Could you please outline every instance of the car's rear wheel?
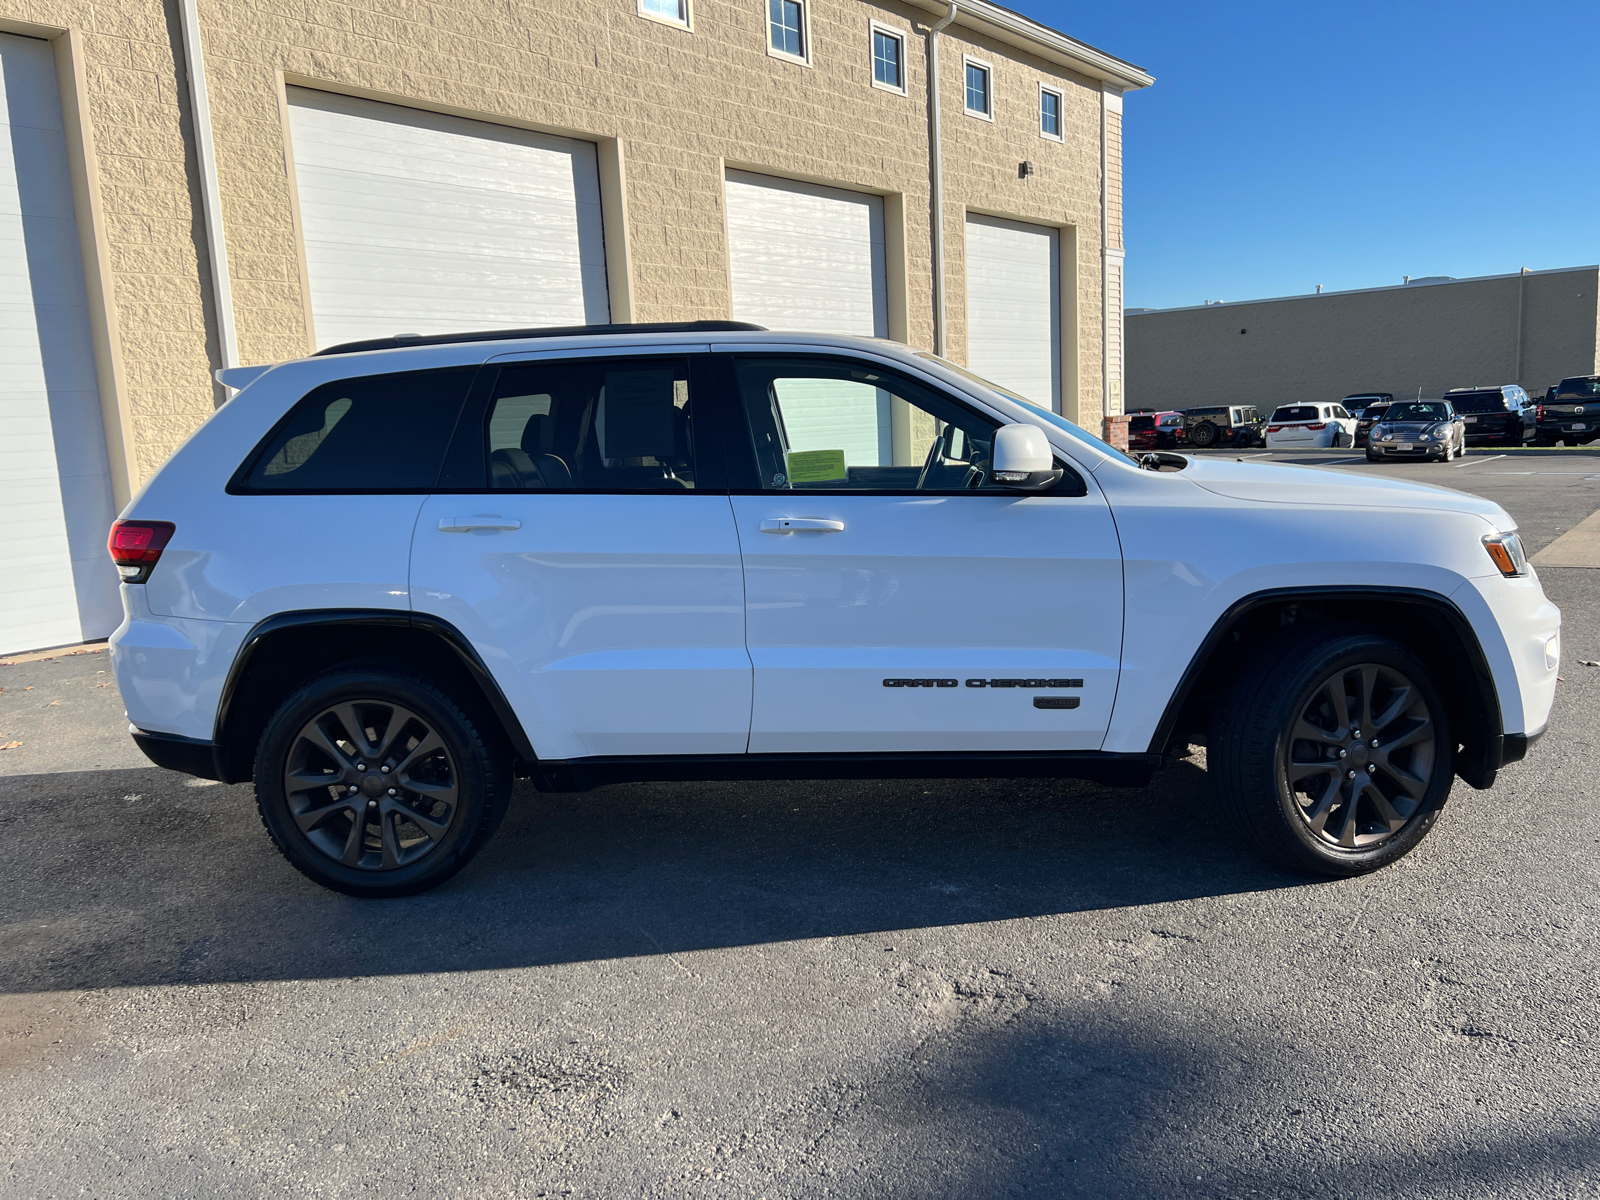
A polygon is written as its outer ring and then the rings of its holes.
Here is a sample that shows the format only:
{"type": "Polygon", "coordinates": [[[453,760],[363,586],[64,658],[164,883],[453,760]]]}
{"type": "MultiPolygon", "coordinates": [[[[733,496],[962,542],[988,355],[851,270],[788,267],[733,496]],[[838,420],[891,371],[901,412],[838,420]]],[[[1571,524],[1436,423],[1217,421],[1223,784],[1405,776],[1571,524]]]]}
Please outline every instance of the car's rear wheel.
{"type": "Polygon", "coordinates": [[[1279,646],[1253,663],[1221,710],[1209,737],[1208,762],[1224,807],[1265,853],[1286,866],[1326,876],[1345,877],[1373,871],[1407,854],[1426,836],[1448,796],[1453,776],[1454,743],[1444,706],[1425,666],[1395,641],[1366,631],[1314,635],[1279,646]]]}
{"type": "Polygon", "coordinates": [[[281,705],[264,732],[255,763],[256,798],[263,822],[283,855],[306,876],[327,887],[359,897],[410,895],[438,885],[464,867],[490,837],[504,815],[511,785],[506,757],[457,704],[430,683],[394,668],[339,669],[309,681],[281,705]]]}

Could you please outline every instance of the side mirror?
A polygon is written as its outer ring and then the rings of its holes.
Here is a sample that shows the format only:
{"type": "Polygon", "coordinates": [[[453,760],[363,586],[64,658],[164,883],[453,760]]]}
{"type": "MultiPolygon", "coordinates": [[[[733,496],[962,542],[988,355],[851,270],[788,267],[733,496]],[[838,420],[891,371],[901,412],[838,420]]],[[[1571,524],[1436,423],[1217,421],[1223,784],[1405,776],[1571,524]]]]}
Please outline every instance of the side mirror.
{"type": "Polygon", "coordinates": [[[990,477],[993,482],[1023,491],[1042,491],[1054,486],[1063,477],[1063,471],[1054,467],[1054,455],[1044,432],[1034,425],[1019,423],[1004,426],[997,430],[993,440],[990,477]]]}

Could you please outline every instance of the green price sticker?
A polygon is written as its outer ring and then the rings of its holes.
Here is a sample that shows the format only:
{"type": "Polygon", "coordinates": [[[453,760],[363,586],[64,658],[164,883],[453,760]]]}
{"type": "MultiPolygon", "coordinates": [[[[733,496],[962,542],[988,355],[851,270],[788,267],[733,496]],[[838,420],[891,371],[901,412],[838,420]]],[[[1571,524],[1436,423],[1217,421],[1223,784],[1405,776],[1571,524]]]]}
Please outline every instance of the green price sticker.
{"type": "Polygon", "coordinates": [[[840,449],[826,449],[790,453],[788,457],[789,476],[792,483],[824,482],[847,479],[844,450],[840,449]]]}

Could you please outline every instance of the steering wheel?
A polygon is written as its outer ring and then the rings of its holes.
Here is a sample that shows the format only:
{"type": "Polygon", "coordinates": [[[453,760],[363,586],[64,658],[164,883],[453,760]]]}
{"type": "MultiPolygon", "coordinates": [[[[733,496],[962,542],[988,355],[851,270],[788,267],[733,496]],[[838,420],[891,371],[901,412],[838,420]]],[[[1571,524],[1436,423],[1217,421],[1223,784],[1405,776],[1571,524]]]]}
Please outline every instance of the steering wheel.
{"type": "Polygon", "coordinates": [[[936,462],[940,458],[946,434],[942,432],[935,437],[931,444],[918,478],[914,490],[925,490],[929,476],[936,462]]]}

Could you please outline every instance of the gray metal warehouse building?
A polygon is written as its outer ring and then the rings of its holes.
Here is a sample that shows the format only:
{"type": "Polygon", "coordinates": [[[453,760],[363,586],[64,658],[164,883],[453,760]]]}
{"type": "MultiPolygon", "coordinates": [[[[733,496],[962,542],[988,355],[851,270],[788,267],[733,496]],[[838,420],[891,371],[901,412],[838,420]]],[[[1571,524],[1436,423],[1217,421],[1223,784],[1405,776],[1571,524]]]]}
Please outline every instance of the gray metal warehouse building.
{"type": "Polygon", "coordinates": [[[1350,393],[1380,391],[1400,396],[1438,396],[1450,388],[1518,383],[1537,398],[1562,377],[1600,372],[1600,266],[1460,279],[1416,280],[1397,286],[1158,310],[1129,310],[1126,319],[1126,407],[1162,409],[1249,402],[1266,411],[1277,404],[1333,400],[1350,393]]]}

